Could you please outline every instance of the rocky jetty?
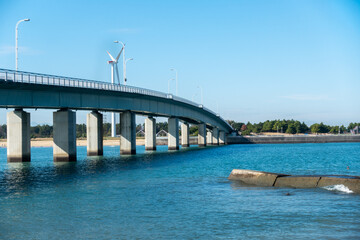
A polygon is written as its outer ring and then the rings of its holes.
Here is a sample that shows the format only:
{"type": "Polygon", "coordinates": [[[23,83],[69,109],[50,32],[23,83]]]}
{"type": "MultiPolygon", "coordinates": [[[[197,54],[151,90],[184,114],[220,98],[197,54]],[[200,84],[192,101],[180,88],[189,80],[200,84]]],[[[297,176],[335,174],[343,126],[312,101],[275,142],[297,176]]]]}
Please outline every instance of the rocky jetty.
{"type": "Polygon", "coordinates": [[[234,169],[231,173],[229,177],[230,180],[236,180],[241,182],[247,185],[266,187],[301,188],[311,188],[324,187],[338,185],[343,185],[345,186],[354,193],[360,193],[360,176],[336,175],[293,175],[274,173],[251,170],[241,169],[234,169]]]}

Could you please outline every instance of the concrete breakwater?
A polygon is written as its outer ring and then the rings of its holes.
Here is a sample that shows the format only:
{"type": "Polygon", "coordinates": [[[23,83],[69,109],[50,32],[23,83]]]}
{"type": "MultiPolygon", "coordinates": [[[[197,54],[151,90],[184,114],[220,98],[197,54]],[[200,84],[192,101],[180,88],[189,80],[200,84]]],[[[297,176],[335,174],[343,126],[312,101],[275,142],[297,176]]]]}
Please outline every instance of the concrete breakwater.
{"type": "Polygon", "coordinates": [[[228,136],[227,141],[228,144],[264,144],[285,143],[319,143],[342,142],[360,142],[360,135],[299,135],[294,135],[292,136],[228,136]]]}
{"type": "Polygon", "coordinates": [[[325,187],[337,185],[343,185],[347,187],[352,192],[360,194],[360,176],[336,175],[290,175],[250,170],[240,169],[234,169],[228,178],[232,180],[242,181],[241,182],[247,185],[251,185],[263,187],[272,187],[295,188],[310,188],[325,187]]]}

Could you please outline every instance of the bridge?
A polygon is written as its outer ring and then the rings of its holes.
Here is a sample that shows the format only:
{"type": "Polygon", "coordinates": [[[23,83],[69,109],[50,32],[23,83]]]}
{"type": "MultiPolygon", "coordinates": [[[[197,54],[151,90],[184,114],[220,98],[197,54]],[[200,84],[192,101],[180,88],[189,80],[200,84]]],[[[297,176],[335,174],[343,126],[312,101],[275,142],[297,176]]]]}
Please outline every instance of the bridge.
{"type": "Polygon", "coordinates": [[[53,113],[53,155],[55,162],[76,161],[76,114],[75,110],[81,110],[92,111],[87,116],[87,154],[91,156],[103,154],[103,116],[100,112],[106,111],[111,112],[116,112],[120,114],[120,154],[136,154],[136,131],[135,115],[141,115],[146,116],[145,123],[145,150],[156,150],[156,121],[154,117],[168,117],[168,150],[179,150],[179,122],[181,122],[181,147],[189,147],[189,123],[198,125],[198,146],[226,144],[226,135],[233,130],[231,126],[217,114],[202,105],[174,95],[136,87],[112,84],[104,82],[35,73],[0,69],[0,108],[14,108],[14,111],[7,113],[7,156],[8,162],[23,162],[30,161],[30,114],[23,109],[56,109],[53,113]]]}

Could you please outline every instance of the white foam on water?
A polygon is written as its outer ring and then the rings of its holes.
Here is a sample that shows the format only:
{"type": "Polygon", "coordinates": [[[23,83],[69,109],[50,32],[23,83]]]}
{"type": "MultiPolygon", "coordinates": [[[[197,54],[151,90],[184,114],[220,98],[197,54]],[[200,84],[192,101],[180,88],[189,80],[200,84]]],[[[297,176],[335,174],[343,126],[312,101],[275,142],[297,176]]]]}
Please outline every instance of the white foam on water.
{"type": "Polygon", "coordinates": [[[331,191],[337,191],[345,193],[353,193],[353,191],[349,189],[349,188],[342,184],[337,184],[339,185],[333,185],[322,187],[325,189],[331,191]]]}

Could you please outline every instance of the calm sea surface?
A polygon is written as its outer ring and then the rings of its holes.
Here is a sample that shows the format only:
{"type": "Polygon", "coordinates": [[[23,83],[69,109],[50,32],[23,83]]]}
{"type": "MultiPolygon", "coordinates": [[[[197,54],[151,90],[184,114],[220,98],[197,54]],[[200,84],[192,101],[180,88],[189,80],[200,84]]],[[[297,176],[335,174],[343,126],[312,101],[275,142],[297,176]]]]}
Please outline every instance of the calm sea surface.
{"type": "Polygon", "coordinates": [[[32,162],[27,164],[6,164],[6,149],[0,147],[0,239],[176,239],[333,239],[360,239],[360,195],[322,189],[285,189],[250,187],[245,187],[227,179],[232,169],[237,168],[294,174],[341,174],[360,175],[360,143],[330,143],[323,144],[233,145],[198,149],[194,147],[176,152],[167,152],[167,146],[159,146],[157,153],[146,153],[143,146],[138,146],[136,156],[126,157],[119,157],[119,147],[104,147],[105,157],[86,157],[86,147],[78,147],[78,162],[55,164],[52,159],[52,148],[32,148],[32,162]]]}

